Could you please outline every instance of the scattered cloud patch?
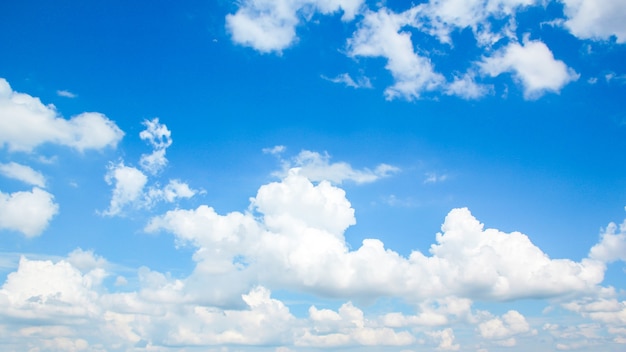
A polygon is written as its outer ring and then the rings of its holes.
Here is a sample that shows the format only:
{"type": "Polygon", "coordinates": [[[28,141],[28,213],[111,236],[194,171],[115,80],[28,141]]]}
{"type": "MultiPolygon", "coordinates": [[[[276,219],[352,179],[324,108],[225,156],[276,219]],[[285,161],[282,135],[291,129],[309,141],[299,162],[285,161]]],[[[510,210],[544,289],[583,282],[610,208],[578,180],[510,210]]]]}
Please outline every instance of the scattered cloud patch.
{"type": "Polygon", "coordinates": [[[150,144],[153,148],[153,152],[150,154],[142,154],[140,160],[140,166],[146,171],[155,174],[162,170],[167,164],[167,160],[165,156],[166,150],[172,143],[171,132],[166,125],[159,123],[158,117],[151,120],[145,120],[143,123],[146,129],[140,132],[140,138],[150,144]]]}
{"type": "Polygon", "coordinates": [[[492,76],[497,76],[506,72],[511,72],[514,76],[522,85],[524,89],[524,97],[527,99],[536,99],[548,91],[558,93],[566,84],[579,78],[579,75],[561,61],[555,59],[549,48],[542,41],[531,41],[526,39],[523,44],[512,43],[494,53],[492,56],[485,58],[479,64],[483,73],[492,76]]]}
{"type": "Polygon", "coordinates": [[[425,174],[425,178],[423,182],[425,184],[431,184],[443,182],[447,180],[448,180],[449,176],[446,174],[441,174],[433,172],[430,172],[425,174]]]}
{"type": "Polygon", "coordinates": [[[36,171],[30,167],[25,165],[20,164],[13,162],[4,164],[0,163],[0,174],[8,178],[15,179],[30,185],[36,186],[40,188],[45,188],[46,181],[44,176],[40,172],[36,171]]]}
{"type": "Polygon", "coordinates": [[[124,161],[109,164],[108,170],[105,176],[105,180],[108,184],[113,186],[112,195],[109,206],[102,214],[108,216],[122,215],[122,211],[127,208],[148,209],[160,202],[172,203],[179,200],[193,197],[198,191],[191,188],[186,183],[176,179],[171,179],[163,188],[157,183],[148,186],[149,177],[144,171],[154,176],[160,172],[167,164],[166,150],[172,143],[171,132],[165,124],[161,124],[157,118],[150,120],[144,120],[143,125],[147,128],[139,133],[140,138],[153,147],[153,152],[149,154],[142,154],[139,162],[141,169],[125,165],[124,161]]]}
{"type": "Polygon", "coordinates": [[[327,15],[342,11],[342,21],[352,21],[362,5],[364,0],[303,0],[281,0],[277,1],[265,0],[246,0],[241,2],[237,11],[226,16],[226,27],[230,33],[233,41],[238,44],[251,47],[260,52],[269,53],[273,52],[278,53],[292,45],[297,41],[296,27],[303,22],[307,21],[316,13],[327,15]]]}
{"type": "Polygon", "coordinates": [[[7,194],[0,191],[0,228],[12,230],[20,232],[27,237],[35,237],[41,234],[48,226],[51,220],[59,212],[59,205],[55,203],[53,195],[35,186],[31,191],[23,191],[7,194]]]}
{"type": "Polygon", "coordinates": [[[75,116],[68,120],[58,116],[56,109],[53,105],[43,105],[39,98],[33,97],[27,94],[13,91],[5,79],[0,78],[0,146],[8,146],[9,151],[17,151],[30,152],[40,145],[47,143],[53,143],[70,147],[82,152],[88,149],[102,149],[108,147],[115,147],[122,138],[124,134],[115,123],[102,114],[94,112],[85,112],[75,116]]]}
{"type": "Polygon", "coordinates": [[[610,223],[602,234],[600,242],[592,247],[589,254],[590,258],[596,259],[606,263],[610,263],[618,260],[626,262],[626,221],[619,226],[614,223],[610,223]]]}
{"type": "Polygon", "coordinates": [[[607,40],[614,36],[617,43],[626,43],[626,10],[626,4],[620,1],[602,0],[560,0],[564,5],[564,11],[567,18],[563,25],[574,35],[582,39],[607,40]]]}

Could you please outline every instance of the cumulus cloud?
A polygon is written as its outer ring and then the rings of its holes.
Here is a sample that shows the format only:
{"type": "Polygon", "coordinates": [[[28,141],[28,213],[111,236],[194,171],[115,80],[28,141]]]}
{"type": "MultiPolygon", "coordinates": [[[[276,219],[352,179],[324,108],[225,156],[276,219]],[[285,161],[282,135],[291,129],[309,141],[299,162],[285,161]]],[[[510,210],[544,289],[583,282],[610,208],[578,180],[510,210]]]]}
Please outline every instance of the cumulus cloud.
{"type": "Polygon", "coordinates": [[[58,261],[21,259],[17,270],[8,275],[0,293],[0,330],[21,346],[44,349],[48,346],[80,346],[90,350],[128,349],[134,346],[165,348],[169,346],[262,345],[328,348],[347,346],[411,346],[417,344],[441,350],[460,350],[461,346],[448,324],[476,324],[476,333],[500,346],[515,346],[517,338],[536,334],[531,325],[518,311],[510,311],[500,316],[471,311],[473,298],[488,301],[548,297],[562,298],[581,297],[562,306],[594,320],[612,323],[617,337],[621,336],[619,326],[624,324],[624,302],[619,301],[614,290],[599,287],[607,266],[599,254],[578,262],[565,259],[551,259],[520,232],[505,233],[495,229],[487,229],[465,208],[450,210],[427,255],[415,250],[405,257],[387,248],[378,239],[365,239],[360,247],[351,250],[344,237],[345,231],[356,222],[355,214],[343,190],[326,181],[314,182],[293,170],[281,180],[261,186],[246,211],[222,215],[206,205],[191,210],[177,209],[152,218],[146,228],[147,232],[164,231],[172,233],[178,244],[194,248],[193,260],[196,266],[189,276],[178,278],[142,267],[137,272],[136,284],[119,292],[110,292],[103,283],[111,276],[115,285],[129,283],[127,279],[112,272],[106,260],[90,251],[78,249],[58,261]],[[270,289],[293,291],[347,300],[337,309],[309,307],[307,316],[295,317],[285,303],[271,296],[270,289]],[[350,301],[356,298],[398,297],[417,308],[415,314],[391,313],[370,317],[350,301]],[[46,328],[26,330],[4,323],[8,319],[20,319],[22,326],[46,328]]]}
{"type": "Polygon", "coordinates": [[[36,171],[30,167],[25,165],[20,164],[13,162],[4,164],[0,163],[0,174],[6,177],[18,180],[25,183],[42,188],[45,188],[46,181],[44,176],[40,172],[36,171]]]}
{"type": "Polygon", "coordinates": [[[483,73],[493,76],[497,76],[505,72],[511,72],[514,76],[523,86],[525,98],[530,99],[536,98],[549,91],[558,93],[566,84],[579,78],[579,75],[570,68],[568,68],[564,62],[555,59],[549,48],[542,41],[537,41],[525,40],[523,44],[514,42],[499,50],[491,56],[483,59],[479,64],[483,73]]]}
{"type": "Polygon", "coordinates": [[[401,170],[397,167],[386,164],[380,164],[373,170],[368,169],[354,170],[350,164],[343,162],[330,163],[330,157],[327,153],[321,154],[313,151],[303,150],[295,157],[289,161],[283,161],[283,170],[276,175],[283,177],[291,172],[295,172],[315,182],[326,180],[338,185],[346,181],[351,181],[360,184],[373,182],[385,177],[389,177],[401,170]]]}
{"type": "Polygon", "coordinates": [[[0,77],[0,146],[7,145],[10,151],[21,151],[30,152],[38,146],[47,143],[52,143],[72,147],[79,151],[83,151],[87,149],[102,149],[108,147],[115,147],[122,138],[124,134],[115,123],[102,114],[94,112],[84,112],[67,120],[59,116],[54,106],[50,105],[45,105],[37,98],[26,94],[13,91],[8,82],[0,77]]]}
{"type": "Polygon", "coordinates": [[[495,340],[495,343],[504,346],[514,346],[517,342],[514,336],[527,333],[536,334],[536,331],[531,331],[530,326],[523,315],[514,310],[510,310],[501,317],[496,317],[487,321],[480,323],[478,327],[481,336],[484,338],[495,340]]]}
{"type": "Polygon", "coordinates": [[[329,309],[317,309],[314,305],[309,308],[309,326],[301,337],[296,342],[296,346],[336,347],[350,345],[379,346],[404,346],[409,345],[415,342],[415,337],[408,332],[404,331],[397,332],[392,329],[380,326],[377,322],[364,318],[363,311],[356,307],[350,302],[342,305],[337,312],[329,309]]]}
{"type": "Polygon", "coordinates": [[[318,13],[326,15],[343,10],[342,20],[347,21],[353,20],[364,0],[247,0],[242,2],[235,14],[226,15],[226,26],[230,33],[234,42],[242,45],[249,46],[261,52],[267,53],[272,52],[280,52],[291,45],[297,40],[296,27],[303,21],[310,19],[312,15],[318,13]]]}
{"type": "Polygon", "coordinates": [[[626,43],[626,4],[620,1],[604,0],[560,0],[564,5],[564,11],[567,18],[564,25],[571,33],[580,38],[587,39],[595,39],[606,40],[614,36],[618,43],[626,43]]]}
{"type": "Polygon", "coordinates": [[[611,222],[601,236],[600,242],[592,247],[590,251],[589,257],[608,263],[620,260],[626,262],[626,221],[619,226],[611,222]]]}
{"type": "Polygon", "coordinates": [[[27,237],[34,237],[40,235],[47,227],[52,218],[58,213],[59,207],[54,201],[53,195],[35,186],[31,191],[22,191],[9,194],[0,192],[0,228],[12,230],[20,232],[27,237]]]}
{"type": "Polygon", "coordinates": [[[522,298],[554,297],[575,292],[587,292],[603,280],[605,265],[599,261],[587,258],[578,263],[567,259],[551,259],[530,241],[528,237],[518,232],[504,233],[494,229],[486,229],[465,209],[455,209],[449,213],[428,255],[415,250],[406,258],[387,248],[378,239],[366,239],[358,249],[350,250],[343,236],[344,231],[355,222],[354,211],[342,190],[324,180],[316,185],[294,169],[281,181],[262,186],[251,202],[250,212],[219,215],[210,207],[202,206],[194,210],[174,210],[152,219],[146,231],[165,230],[172,233],[180,240],[198,248],[194,257],[200,267],[207,260],[212,269],[222,272],[238,272],[252,282],[256,279],[271,286],[295,288],[307,292],[334,297],[366,297],[399,296],[411,301],[440,297],[454,296],[474,299],[503,300],[522,298]],[[235,258],[244,258],[248,266],[238,267],[233,264],[235,258]]]}

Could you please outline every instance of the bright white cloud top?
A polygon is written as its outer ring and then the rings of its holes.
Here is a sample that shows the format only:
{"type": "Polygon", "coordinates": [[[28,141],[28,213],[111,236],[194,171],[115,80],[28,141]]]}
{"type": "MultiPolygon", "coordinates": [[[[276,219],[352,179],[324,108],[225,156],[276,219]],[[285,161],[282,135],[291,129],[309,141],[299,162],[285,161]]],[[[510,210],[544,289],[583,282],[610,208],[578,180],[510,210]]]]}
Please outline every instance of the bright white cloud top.
{"type": "Polygon", "coordinates": [[[412,2],[353,0],[254,0],[176,4],[156,2],[120,6],[109,3],[32,4],[0,5],[0,51],[0,140],[0,346],[15,351],[508,351],[549,350],[618,351],[626,348],[626,197],[626,118],[623,98],[626,93],[626,5],[617,1],[557,0],[427,0],[412,2]]]}

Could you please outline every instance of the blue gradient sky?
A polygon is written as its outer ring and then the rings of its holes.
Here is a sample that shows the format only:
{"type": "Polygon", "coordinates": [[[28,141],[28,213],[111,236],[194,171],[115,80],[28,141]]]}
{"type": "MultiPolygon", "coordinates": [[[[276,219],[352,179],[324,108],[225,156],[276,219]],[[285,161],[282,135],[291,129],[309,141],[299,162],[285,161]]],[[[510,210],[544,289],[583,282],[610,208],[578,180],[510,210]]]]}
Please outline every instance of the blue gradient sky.
{"type": "Polygon", "coordinates": [[[626,196],[626,5],[613,1],[390,1],[338,0],[224,1],[167,2],[19,1],[0,4],[0,258],[0,344],[11,350],[221,350],[421,350],[502,351],[549,350],[618,351],[626,342],[624,283],[626,231],[622,226],[626,196]],[[367,238],[383,242],[386,253],[368,252],[367,238]],[[473,222],[485,224],[486,233],[474,229],[473,222]],[[207,317],[206,312],[218,312],[225,318],[207,317]],[[422,263],[412,252],[430,258],[422,263]]]}

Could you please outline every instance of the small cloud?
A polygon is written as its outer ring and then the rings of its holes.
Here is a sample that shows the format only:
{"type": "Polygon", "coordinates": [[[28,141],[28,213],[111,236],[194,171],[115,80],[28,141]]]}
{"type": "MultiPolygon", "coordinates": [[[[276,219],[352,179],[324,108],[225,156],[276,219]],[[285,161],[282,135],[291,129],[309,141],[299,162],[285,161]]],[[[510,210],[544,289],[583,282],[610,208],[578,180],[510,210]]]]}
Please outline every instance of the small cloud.
{"type": "Polygon", "coordinates": [[[344,73],[332,78],[322,75],[321,78],[334,83],[344,84],[346,86],[351,87],[356,89],[359,88],[372,88],[371,82],[368,78],[363,76],[359,78],[355,81],[348,73],[344,73]]]}
{"type": "Polygon", "coordinates": [[[58,96],[69,98],[76,98],[77,96],[77,95],[67,90],[57,90],[57,92],[56,92],[58,96]]]}
{"type": "Polygon", "coordinates": [[[430,184],[442,182],[446,181],[449,177],[447,174],[438,174],[433,172],[431,173],[426,173],[425,175],[426,177],[423,182],[425,184],[430,184]]]}
{"type": "Polygon", "coordinates": [[[615,82],[619,84],[625,84],[626,82],[626,74],[621,75],[617,75],[615,72],[611,72],[605,75],[605,79],[607,83],[615,82]]]}
{"type": "Polygon", "coordinates": [[[287,148],[283,145],[276,145],[276,146],[269,148],[263,148],[262,151],[265,154],[269,154],[276,155],[281,153],[285,151],[286,149],[287,148]]]}

